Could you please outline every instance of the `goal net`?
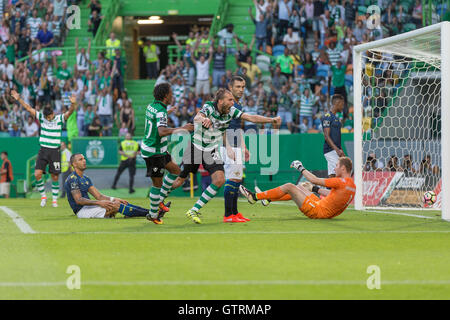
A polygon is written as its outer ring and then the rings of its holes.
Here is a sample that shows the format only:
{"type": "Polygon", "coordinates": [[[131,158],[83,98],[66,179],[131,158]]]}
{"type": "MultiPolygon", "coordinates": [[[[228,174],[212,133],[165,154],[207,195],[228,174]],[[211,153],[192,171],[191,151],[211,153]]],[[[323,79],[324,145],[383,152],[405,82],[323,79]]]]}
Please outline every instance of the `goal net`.
{"type": "Polygon", "coordinates": [[[354,92],[355,134],[354,143],[356,196],[355,207],[360,210],[369,207],[379,208],[383,207],[423,209],[427,208],[443,210],[443,218],[450,221],[450,214],[446,213],[446,182],[444,178],[450,174],[446,160],[450,155],[448,130],[450,126],[448,113],[450,109],[450,80],[450,50],[448,49],[450,40],[449,21],[385,39],[359,45],[354,48],[354,92]],[[423,194],[427,191],[435,191],[438,200],[431,206],[424,205],[423,194]]]}

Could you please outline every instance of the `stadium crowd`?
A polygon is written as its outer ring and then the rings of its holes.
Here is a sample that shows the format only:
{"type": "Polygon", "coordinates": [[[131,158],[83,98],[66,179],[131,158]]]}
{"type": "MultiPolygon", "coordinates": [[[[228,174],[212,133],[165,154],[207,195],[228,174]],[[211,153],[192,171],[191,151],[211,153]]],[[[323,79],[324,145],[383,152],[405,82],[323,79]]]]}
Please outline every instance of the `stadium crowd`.
{"type": "MultiPolygon", "coordinates": [[[[77,96],[79,105],[76,115],[68,121],[63,134],[69,136],[108,136],[112,134],[111,130],[114,124],[118,127],[123,135],[134,130],[134,111],[123,85],[123,78],[126,61],[121,57],[120,42],[112,32],[104,46],[116,48],[98,52],[97,56],[91,58],[91,38],[87,48],[80,48],[76,38],[76,61],[74,65],[68,65],[67,61],[57,59],[63,53],[59,50],[45,51],[38,50],[49,47],[62,47],[67,34],[66,23],[66,9],[73,4],[78,4],[79,1],[55,0],[20,0],[11,2],[1,7],[0,48],[0,131],[11,136],[39,136],[38,122],[13,100],[10,93],[14,89],[21,94],[25,102],[37,110],[41,110],[49,104],[57,114],[65,112],[71,104],[69,98],[74,92],[77,96]]],[[[101,4],[96,0],[91,0],[88,5],[91,10],[91,18],[97,17],[101,10],[101,4]]],[[[99,26],[95,22],[91,27],[94,35],[99,26]]]]}
{"type": "MultiPolygon", "coordinates": [[[[335,92],[345,97],[345,110],[337,115],[342,122],[342,132],[353,132],[353,63],[352,50],[355,45],[405,32],[422,26],[422,9],[420,1],[410,2],[408,6],[404,2],[379,0],[380,16],[380,27],[371,27],[373,21],[364,0],[254,0],[254,8],[249,8],[249,15],[255,25],[255,33],[250,43],[246,43],[235,33],[233,24],[226,25],[212,40],[208,38],[209,30],[191,30],[185,44],[181,44],[176,33],[172,35],[181,52],[181,59],[161,70],[157,82],[168,81],[173,85],[174,101],[170,120],[173,127],[191,120],[203,101],[210,99],[210,94],[217,88],[226,87],[233,74],[239,74],[248,81],[243,102],[245,112],[269,116],[278,115],[282,117],[282,127],[290,132],[322,132],[321,117],[329,111],[330,98],[335,92]],[[230,55],[235,56],[235,69],[227,69],[227,59],[230,55]],[[272,61],[263,56],[262,51],[273,55],[272,61]],[[263,72],[264,64],[269,66],[267,72],[263,72]]],[[[374,125],[389,102],[389,95],[395,88],[394,75],[387,73],[379,74],[381,69],[369,56],[364,60],[363,69],[367,76],[375,76],[383,80],[384,89],[364,96],[364,121],[369,124],[367,130],[374,125]]],[[[259,129],[254,125],[242,123],[243,129],[259,129]]]]}
{"type": "MultiPolygon", "coordinates": [[[[249,7],[249,16],[255,25],[255,33],[250,43],[245,43],[229,24],[211,39],[209,28],[192,28],[185,43],[181,44],[176,33],[171,35],[181,52],[181,58],[159,71],[158,47],[148,40],[142,45],[147,67],[147,75],[160,83],[166,81],[172,83],[174,96],[170,112],[169,126],[178,126],[190,121],[205,101],[210,100],[215,89],[227,86],[233,74],[239,74],[248,81],[242,104],[246,113],[282,117],[282,128],[287,132],[322,132],[321,117],[329,111],[330,98],[335,92],[345,96],[345,110],[337,115],[342,122],[342,132],[353,132],[353,69],[352,50],[355,45],[393,35],[422,26],[422,8],[419,0],[405,8],[405,2],[378,0],[381,27],[371,28],[371,13],[367,12],[364,0],[254,0],[253,8],[249,7]],[[234,68],[227,68],[230,55],[234,63],[234,68]],[[271,54],[272,59],[261,53],[271,54]]],[[[80,103],[74,125],[67,125],[68,136],[107,136],[112,134],[112,126],[117,126],[120,135],[134,133],[135,123],[134,110],[123,84],[123,78],[126,62],[121,56],[120,49],[97,53],[95,60],[90,58],[90,46],[77,51],[76,65],[70,66],[64,61],[58,62],[58,51],[38,52],[40,48],[61,46],[67,33],[65,26],[67,6],[79,2],[67,0],[12,0],[0,8],[0,130],[12,136],[38,136],[37,122],[12,101],[9,93],[14,88],[23,95],[26,102],[39,110],[50,103],[57,113],[64,112],[70,104],[68,97],[75,91],[80,103]],[[18,59],[28,55],[32,58],[22,61],[18,59]]],[[[379,92],[378,109],[369,108],[366,101],[364,122],[371,126],[387,105],[388,88],[379,92]]],[[[100,1],[91,0],[88,5],[91,10],[89,27],[94,36],[102,19],[100,1]]],[[[112,32],[105,45],[120,48],[120,42],[112,32]]],[[[363,68],[366,74],[378,68],[371,63],[369,56],[363,68]]],[[[243,129],[271,129],[267,127],[242,122],[243,129]]],[[[391,81],[385,81],[385,87],[396,85],[391,81]]]]}

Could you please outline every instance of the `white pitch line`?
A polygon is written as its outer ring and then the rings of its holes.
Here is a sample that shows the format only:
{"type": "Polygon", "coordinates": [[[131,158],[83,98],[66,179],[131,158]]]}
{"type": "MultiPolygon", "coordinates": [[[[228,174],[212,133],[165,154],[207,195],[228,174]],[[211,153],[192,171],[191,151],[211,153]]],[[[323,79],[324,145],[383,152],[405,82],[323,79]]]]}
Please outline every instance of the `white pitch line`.
{"type": "MultiPolygon", "coordinates": [[[[263,285],[297,285],[312,286],[337,285],[341,286],[350,285],[366,285],[366,281],[362,280],[239,280],[219,281],[209,280],[173,281],[93,281],[85,281],[81,280],[81,286],[166,286],[245,286],[254,285],[258,286],[263,285]]],[[[450,280],[382,280],[380,285],[450,285],[450,280]]],[[[0,287],[49,287],[66,286],[66,282],[61,281],[57,282],[0,282],[0,287]]]]}
{"type": "Polygon", "coordinates": [[[372,211],[368,211],[364,210],[363,213],[381,213],[393,215],[397,215],[414,217],[418,218],[429,219],[440,219],[437,217],[426,216],[414,214],[408,213],[398,212],[380,211],[376,210],[372,211]]]}
{"type": "Polygon", "coordinates": [[[257,234],[299,234],[409,234],[432,233],[450,233],[450,230],[370,230],[358,231],[352,230],[344,231],[346,230],[313,231],[298,230],[288,231],[244,231],[240,232],[236,231],[191,231],[193,232],[185,231],[169,231],[165,232],[157,231],[141,231],[143,232],[135,231],[102,231],[58,232],[39,232],[39,234],[54,235],[63,235],[92,234],[97,235],[120,234],[142,234],[146,235],[151,234],[155,235],[176,234],[186,234],[193,235],[197,234],[204,235],[212,234],[216,235],[221,234],[238,234],[242,235],[257,234]]]}
{"type": "Polygon", "coordinates": [[[27,234],[35,234],[36,232],[27,224],[23,218],[14,211],[11,209],[5,206],[0,206],[0,209],[4,211],[13,221],[15,223],[22,233],[27,234]]]}
{"type": "MultiPolygon", "coordinates": [[[[437,217],[433,217],[420,215],[408,213],[400,212],[381,211],[375,210],[363,210],[362,213],[382,213],[386,214],[395,215],[407,216],[425,219],[440,219],[437,217]]],[[[289,202],[271,202],[270,206],[271,205],[276,205],[293,206],[297,206],[296,204],[289,202]]],[[[249,203],[245,200],[239,200],[239,202],[245,202],[249,203]]]]}

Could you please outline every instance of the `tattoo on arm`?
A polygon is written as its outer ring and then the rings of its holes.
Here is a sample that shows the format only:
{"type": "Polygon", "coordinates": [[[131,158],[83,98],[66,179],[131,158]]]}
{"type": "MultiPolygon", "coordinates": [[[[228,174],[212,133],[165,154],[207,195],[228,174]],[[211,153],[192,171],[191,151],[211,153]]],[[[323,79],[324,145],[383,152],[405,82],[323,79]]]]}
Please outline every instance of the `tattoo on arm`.
{"type": "Polygon", "coordinates": [[[72,190],[71,192],[73,197],[75,201],[78,205],[96,205],[97,203],[97,201],[92,200],[82,197],[80,190],[76,189],[78,190],[72,190]]]}

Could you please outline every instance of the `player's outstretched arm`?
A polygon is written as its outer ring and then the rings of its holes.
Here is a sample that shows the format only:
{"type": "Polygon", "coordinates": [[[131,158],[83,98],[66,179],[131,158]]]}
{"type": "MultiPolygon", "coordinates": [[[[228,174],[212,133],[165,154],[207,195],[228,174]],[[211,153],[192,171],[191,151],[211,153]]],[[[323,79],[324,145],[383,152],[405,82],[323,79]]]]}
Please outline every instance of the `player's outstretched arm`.
{"type": "Polygon", "coordinates": [[[307,180],[313,184],[326,187],[325,186],[325,179],[319,178],[312,173],[307,170],[300,161],[296,160],[291,163],[291,168],[294,168],[303,174],[303,175],[307,180]]]}
{"type": "Polygon", "coordinates": [[[274,125],[279,126],[281,123],[281,117],[276,117],[272,118],[258,115],[252,115],[245,113],[243,113],[241,117],[243,120],[255,123],[271,123],[274,125]]]}
{"type": "Polygon", "coordinates": [[[77,99],[75,94],[73,94],[69,99],[71,103],[71,105],[69,109],[64,115],[64,120],[66,120],[66,122],[76,108],[77,104],[77,99]]]}
{"type": "Polygon", "coordinates": [[[34,118],[36,115],[36,111],[24,101],[21,97],[19,93],[14,90],[12,90],[11,93],[12,97],[22,105],[34,118]]]}
{"type": "Polygon", "coordinates": [[[184,130],[190,132],[192,132],[194,129],[194,125],[191,123],[187,123],[187,124],[181,127],[175,128],[162,127],[158,127],[158,133],[160,137],[168,136],[179,132],[184,130]]]}

